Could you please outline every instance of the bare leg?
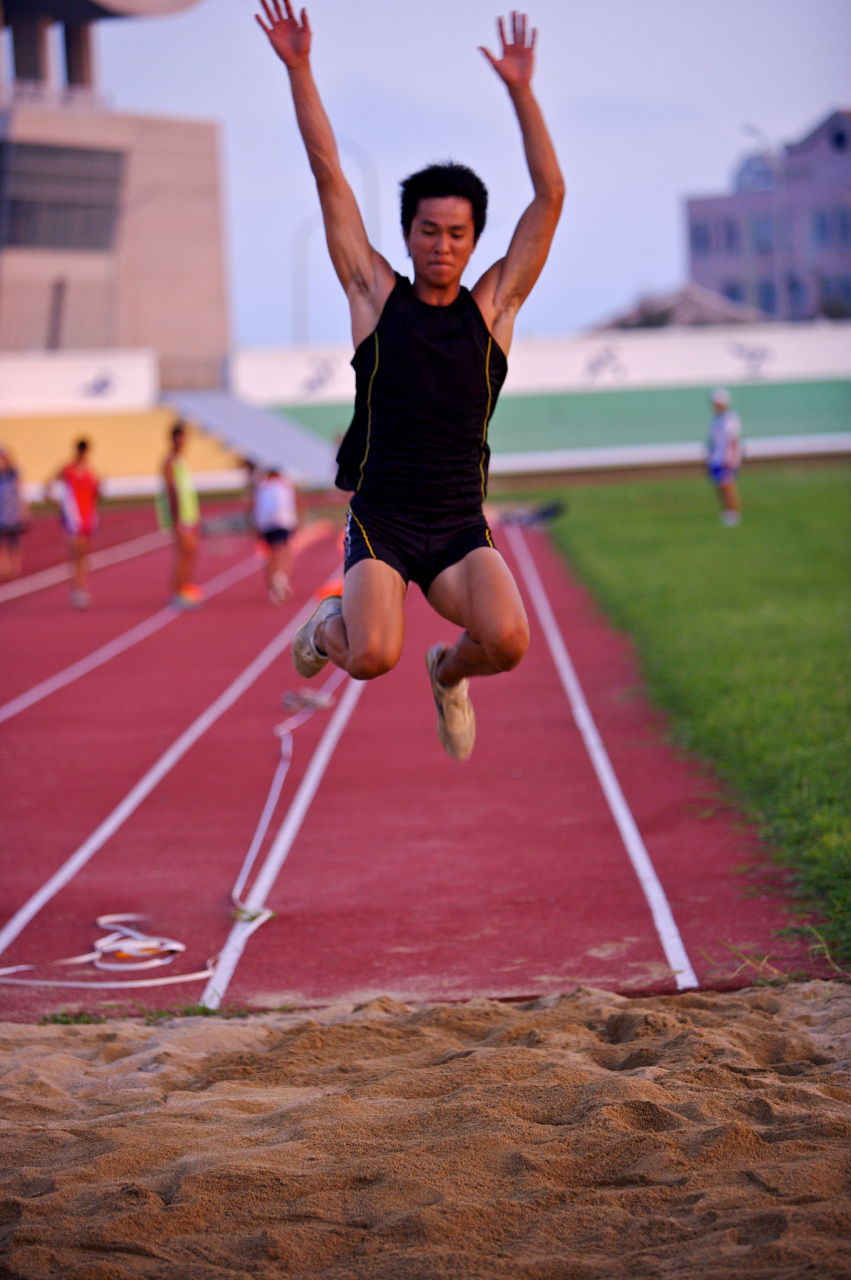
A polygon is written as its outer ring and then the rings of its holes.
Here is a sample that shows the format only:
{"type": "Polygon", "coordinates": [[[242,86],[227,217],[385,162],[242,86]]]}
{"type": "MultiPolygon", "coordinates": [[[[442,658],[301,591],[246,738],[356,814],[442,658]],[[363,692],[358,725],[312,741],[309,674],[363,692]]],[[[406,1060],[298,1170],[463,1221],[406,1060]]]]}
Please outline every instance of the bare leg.
{"type": "Polygon", "coordinates": [[[269,592],[279,595],[282,600],[290,593],[289,580],[289,575],[291,559],[291,550],[288,543],[276,543],[269,548],[269,554],[266,564],[266,573],[267,585],[269,592]]]}
{"type": "Polygon", "coordinates": [[[71,557],[73,569],[73,586],[75,591],[83,594],[87,593],[88,583],[88,560],[91,544],[89,534],[76,534],[71,541],[71,557]]]}
{"type": "Polygon", "coordinates": [[[349,569],[344,580],[342,615],[329,618],[317,628],[316,643],[335,664],[357,679],[371,679],[393,669],[401,655],[404,638],[404,601],[407,589],[404,580],[395,570],[380,560],[363,560],[349,569]]]}
{"type": "Polygon", "coordinates": [[[173,576],[173,594],[179,595],[193,580],[198,544],[198,538],[197,529],[177,528],[175,532],[175,556],[173,576]]]}
{"type": "Polygon", "coordinates": [[[728,513],[740,514],[741,510],[741,503],[736,484],[734,480],[730,480],[719,484],[719,489],[723,510],[728,513]]]}
{"type": "Polygon", "coordinates": [[[528,620],[514,579],[499,552],[490,548],[478,548],[439,575],[432,584],[428,594],[429,603],[442,616],[465,629],[460,638],[443,656],[438,673],[439,682],[450,687],[466,677],[494,674],[511,670],[524,657],[529,641],[528,620]]]}

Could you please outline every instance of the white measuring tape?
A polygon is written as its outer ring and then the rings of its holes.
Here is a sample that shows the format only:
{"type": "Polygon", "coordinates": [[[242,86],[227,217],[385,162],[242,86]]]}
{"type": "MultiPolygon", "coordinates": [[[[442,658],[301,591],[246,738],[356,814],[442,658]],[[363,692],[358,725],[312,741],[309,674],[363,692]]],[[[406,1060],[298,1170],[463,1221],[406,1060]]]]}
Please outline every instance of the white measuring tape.
{"type": "MultiPolygon", "coordinates": [[[[153,969],[167,965],[186,950],[185,944],[174,939],[148,934],[131,926],[142,922],[146,917],[135,914],[111,914],[98,917],[96,921],[98,928],[113,928],[112,932],[94,942],[92,951],[76,956],[43,963],[52,967],[91,964],[97,969],[118,972],[153,969]]],[[[211,969],[176,977],[141,980],[97,982],[62,980],[13,978],[8,975],[44,967],[36,964],[25,964],[0,969],[0,982],[17,985],[63,987],[140,987],[195,980],[207,977],[211,969]]]]}
{"type": "MultiPolygon", "coordinates": [[[[90,952],[68,958],[36,964],[23,964],[0,969],[0,984],[99,989],[152,987],[208,979],[214,972],[218,956],[208,960],[204,969],[192,973],[157,978],[100,981],[18,978],[12,975],[45,967],[93,965],[95,969],[116,972],[156,969],[167,965],[186,951],[186,945],[174,939],[145,933],[135,927],[147,918],[136,914],[108,914],[96,918],[97,928],[113,930],[95,941],[90,952]]],[[[261,816],[231,894],[237,917],[249,924],[248,936],[272,917],[275,913],[266,907],[254,912],[246,908],[242,900],[246,884],[269,827],[291,764],[293,752],[293,731],[319,711],[329,710],[335,703],[334,691],[347,675],[342,669],[335,668],[324,686],[315,692],[306,690],[284,694],[284,707],[294,713],[272,730],[281,742],[280,757],[261,816]]]]}
{"type": "Polygon", "coordinates": [[[334,668],[330,677],[318,691],[303,690],[296,693],[290,692],[284,695],[284,708],[295,712],[272,731],[281,740],[281,756],[255,833],[232,891],[231,898],[239,919],[251,923],[250,933],[275,914],[266,907],[254,913],[244,905],[242,897],[249,876],[268,829],[292,760],[293,746],[292,732],[318,712],[331,709],[335,703],[334,691],[348,674],[340,668],[334,668]]]}

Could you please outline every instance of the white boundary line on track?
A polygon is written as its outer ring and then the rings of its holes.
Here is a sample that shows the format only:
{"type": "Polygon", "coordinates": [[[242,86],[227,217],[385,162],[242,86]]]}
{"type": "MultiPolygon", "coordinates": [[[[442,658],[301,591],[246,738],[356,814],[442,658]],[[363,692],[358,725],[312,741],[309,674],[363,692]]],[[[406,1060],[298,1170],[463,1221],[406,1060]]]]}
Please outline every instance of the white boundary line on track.
{"type": "MultiPolygon", "coordinates": [[[[93,553],[90,558],[90,569],[95,570],[113,565],[166,546],[171,542],[171,536],[167,531],[157,530],[136,538],[93,553]]],[[[42,590],[67,580],[72,576],[73,570],[70,564],[64,563],[0,586],[0,603],[42,590]]]]}
{"type": "Polygon", "coordinates": [[[666,896],[624,795],[592,716],[544,588],[525,539],[517,526],[507,525],[505,531],[519,566],[578,727],[630,860],[650,909],[663,950],[679,990],[699,988],[699,982],[691,965],[666,896]]]}
{"type": "MultiPolygon", "coordinates": [[[[338,742],[365,687],[365,683],[351,679],[316,749],[281,827],[245,901],[245,909],[253,915],[264,909],[266,900],[289,853],[323,777],[338,742]]],[[[253,928],[251,920],[244,920],[234,925],[226,942],[214,963],[214,971],[201,997],[200,1005],[213,1009],[219,1007],[253,928]]]]}
{"type": "Polygon", "coordinates": [[[299,626],[308,618],[315,607],[315,600],[311,599],[211,705],[183,732],[102,823],[30,899],[20,907],[0,932],[0,955],[4,952],[34,917],[88,862],[132,815],[152,791],[200,738],[251,686],[288,646],[299,626]]]}
{"type": "MultiPolygon", "coordinates": [[[[8,702],[0,706],[0,724],[12,718],[55,692],[89,673],[148,637],[184,613],[177,606],[169,605],[133,628],[105,644],[87,656],[8,702]]],[[[219,593],[259,568],[259,562],[253,556],[223,572],[202,586],[208,598],[219,593]]]]}

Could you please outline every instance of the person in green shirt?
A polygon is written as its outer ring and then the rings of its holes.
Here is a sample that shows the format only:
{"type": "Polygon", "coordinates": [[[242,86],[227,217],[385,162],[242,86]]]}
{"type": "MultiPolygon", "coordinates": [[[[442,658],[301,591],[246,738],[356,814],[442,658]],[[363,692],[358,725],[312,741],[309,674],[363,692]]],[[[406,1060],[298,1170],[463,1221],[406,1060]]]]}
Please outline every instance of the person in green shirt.
{"type": "Polygon", "coordinates": [[[178,422],[171,431],[171,448],[162,468],[164,485],[159,506],[162,524],[173,531],[175,552],[172,576],[172,603],[181,608],[195,608],[203,602],[203,591],[193,582],[198,553],[200,526],[200,509],[197,494],[189,468],[184,456],[186,429],[184,422],[178,422]]]}

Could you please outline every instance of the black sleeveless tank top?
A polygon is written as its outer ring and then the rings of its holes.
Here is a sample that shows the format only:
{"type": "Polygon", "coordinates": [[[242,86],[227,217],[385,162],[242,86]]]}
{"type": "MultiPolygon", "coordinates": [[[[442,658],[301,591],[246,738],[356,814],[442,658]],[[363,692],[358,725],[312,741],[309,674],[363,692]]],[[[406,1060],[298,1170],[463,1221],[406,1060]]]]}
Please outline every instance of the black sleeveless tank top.
{"type": "Polygon", "coordinates": [[[486,431],[507,372],[507,358],[490,334],[470,292],[463,287],[451,306],[433,306],[418,300],[409,281],[397,274],[396,285],[385,305],[375,331],[360,343],[351,362],[357,375],[354,418],[337,454],[337,487],[351,489],[375,504],[424,513],[468,513],[479,509],[486,494],[489,453],[486,431]]]}

